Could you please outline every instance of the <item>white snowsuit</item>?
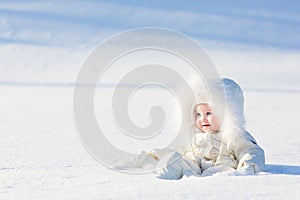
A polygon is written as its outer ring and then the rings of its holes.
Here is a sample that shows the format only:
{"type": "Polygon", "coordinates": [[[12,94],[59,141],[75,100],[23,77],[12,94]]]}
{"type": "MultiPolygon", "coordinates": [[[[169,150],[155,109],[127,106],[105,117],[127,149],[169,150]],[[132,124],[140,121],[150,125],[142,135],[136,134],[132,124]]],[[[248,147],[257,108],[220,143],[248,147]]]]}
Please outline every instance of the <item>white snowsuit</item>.
{"type": "Polygon", "coordinates": [[[244,132],[229,133],[229,136],[224,133],[220,132],[216,133],[197,133],[191,148],[189,148],[187,152],[183,155],[196,163],[200,163],[202,171],[204,171],[210,168],[215,166],[222,167],[222,170],[228,170],[233,169],[244,170],[255,173],[265,170],[265,161],[264,152],[261,147],[259,147],[253,137],[246,131],[244,132]]]}
{"type": "MultiPolygon", "coordinates": [[[[197,175],[206,174],[227,170],[232,170],[236,169],[243,172],[256,173],[265,170],[265,157],[263,149],[259,146],[253,137],[244,129],[244,117],[243,113],[244,109],[244,100],[242,91],[237,83],[229,79],[222,79],[221,82],[224,86],[226,99],[224,119],[223,126],[219,132],[211,133],[196,132],[194,135],[192,144],[184,153],[180,154],[175,150],[161,150],[157,149],[145,154],[151,157],[149,161],[164,169],[160,172],[161,178],[174,179],[178,179],[185,175],[197,175]]],[[[143,167],[145,156],[143,158],[139,157],[137,164],[138,167],[143,167]]]]}

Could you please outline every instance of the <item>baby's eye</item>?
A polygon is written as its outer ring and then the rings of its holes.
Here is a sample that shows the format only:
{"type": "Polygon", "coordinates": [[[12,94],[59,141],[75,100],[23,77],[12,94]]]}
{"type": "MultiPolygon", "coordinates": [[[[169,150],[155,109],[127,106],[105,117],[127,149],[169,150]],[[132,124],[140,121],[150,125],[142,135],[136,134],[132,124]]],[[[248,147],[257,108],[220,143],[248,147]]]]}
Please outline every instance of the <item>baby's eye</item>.
{"type": "Polygon", "coordinates": [[[196,113],[197,118],[198,117],[201,117],[201,113],[196,113]]]}
{"type": "Polygon", "coordinates": [[[214,113],[210,112],[205,113],[208,115],[212,115],[214,113]]]}

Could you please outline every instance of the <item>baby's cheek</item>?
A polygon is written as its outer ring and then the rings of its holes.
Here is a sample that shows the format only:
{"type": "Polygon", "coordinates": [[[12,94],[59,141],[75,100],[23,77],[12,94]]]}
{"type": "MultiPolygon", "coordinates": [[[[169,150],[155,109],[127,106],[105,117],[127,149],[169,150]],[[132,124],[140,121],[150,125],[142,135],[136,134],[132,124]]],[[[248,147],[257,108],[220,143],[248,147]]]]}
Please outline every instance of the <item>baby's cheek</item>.
{"type": "Polygon", "coordinates": [[[201,122],[199,121],[198,120],[196,124],[198,128],[201,128],[201,122]]]}

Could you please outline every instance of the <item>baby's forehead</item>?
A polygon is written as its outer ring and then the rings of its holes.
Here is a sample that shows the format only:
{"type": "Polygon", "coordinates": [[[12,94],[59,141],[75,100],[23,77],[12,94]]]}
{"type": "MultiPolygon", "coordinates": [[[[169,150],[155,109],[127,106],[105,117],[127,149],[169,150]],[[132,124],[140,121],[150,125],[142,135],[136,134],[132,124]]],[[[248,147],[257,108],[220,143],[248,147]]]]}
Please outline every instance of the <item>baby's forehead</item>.
{"type": "Polygon", "coordinates": [[[196,105],[195,110],[211,110],[211,106],[207,103],[200,103],[196,105]]]}

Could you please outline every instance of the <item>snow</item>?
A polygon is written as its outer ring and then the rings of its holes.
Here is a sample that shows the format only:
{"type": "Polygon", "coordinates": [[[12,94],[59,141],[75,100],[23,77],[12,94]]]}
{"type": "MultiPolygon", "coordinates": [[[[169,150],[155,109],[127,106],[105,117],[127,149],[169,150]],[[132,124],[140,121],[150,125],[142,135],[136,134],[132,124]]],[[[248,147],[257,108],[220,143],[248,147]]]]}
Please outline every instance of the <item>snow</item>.
{"type": "MultiPolygon", "coordinates": [[[[231,48],[206,42],[207,51],[216,65],[221,76],[231,78],[239,82],[245,94],[245,112],[248,129],[265,151],[266,155],[267,170],[256,175],[247,176],[225,173],[204,177],[185,177],[177,181],[158,179],[155,174],[134,175],[115,171],[107,168],[96,161],[84,148],[75,129],[73,118],[73,86],[82,64],[94,47],[103,39],[116,31],[115,26],[111,32],[106,27],[101,36],[96,34],[89,40],[90,44],[84,44],[84,40],[80,40],[80,44],[70,44],[80,37],[79,32],[64,43],[62,35],[56,36],[50,27],[43,32],[43,26],[33,30],[21,28],[22,20],[8,25],[11,18],[1,16],[0,25],[6,25],[1,34],[0,59],[0,89],[1,93],[0,104],[0,150],[0,199],[164,199],[298,199],[300,183],[300,137],[298,133],[300,126],[298,113],[300,109],[300,81],[299,77],[300,67],[300,51],[296,49],[276,48],[265,46],[250,46],[243,44],[231,44],[231,48]],[[50,41],[56,38],[60,41],[50,41]]],[[[29,17],[32,10],[45,12],[50,5],[51,9],[47,19],[52,22],[53,31],[62,27],[60,23],[55,24],[59,18],[53,17],[54,13],[66,20],[66,16],[74,13],[64,13],[63,6],[56,10],[59,5],[55,3],[32,3],[24,7],[18,2],[12,3],[5,1],[0,8],[11,14],[10,10],[28,10],[27,16],[23,13],[19,15],[29,17]]],[[[79,16],[83,21],[95,17],[82,8],[79,16]]],[[[94,32],[89,29],[82,33],[88,38],[100,29],[94,32]]],[[[116,9],[116,4],[105,4],[107,9],[116,9]]],[[[72,6],[79,9],[82,5],[78,3],[72,6]]],[[[289,45],[293,42],[293,38],[288,38],[289,45]]],[[[297,15],[292,19],[297,22],[297,15]]],[[[127,14],[123,9],[122,16],[127,14]]],[[[83,28],[87,26],[78,24],[83,28]]],[[[66,31],[66,35],[72,34],[66,31]]],[[[277,37],[273,35],[271,40],[277,37]]]]}

